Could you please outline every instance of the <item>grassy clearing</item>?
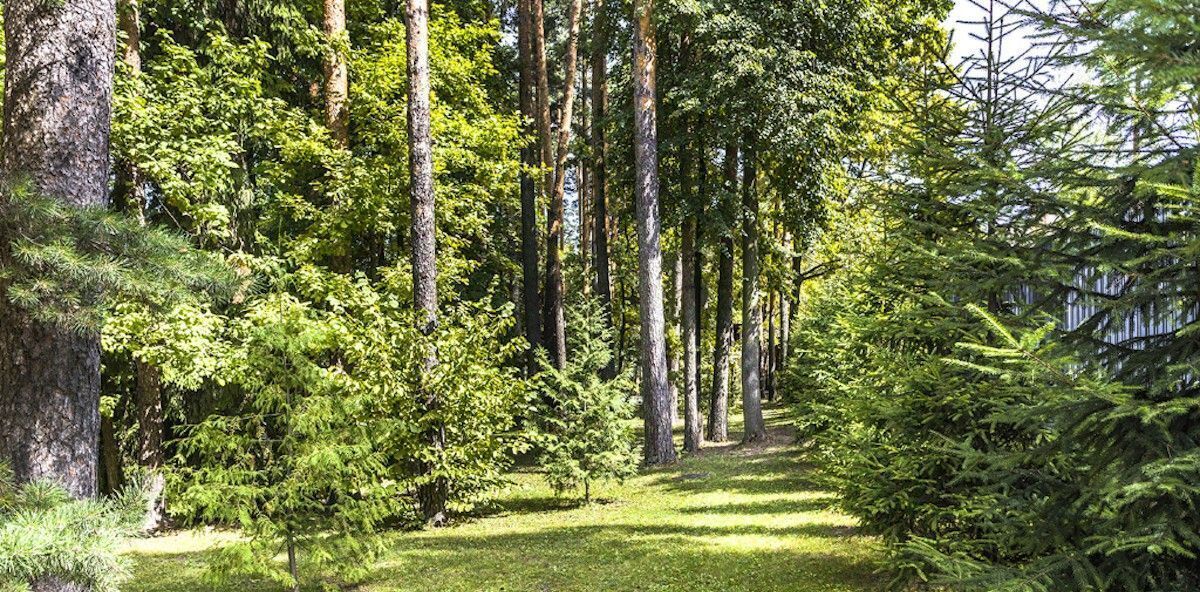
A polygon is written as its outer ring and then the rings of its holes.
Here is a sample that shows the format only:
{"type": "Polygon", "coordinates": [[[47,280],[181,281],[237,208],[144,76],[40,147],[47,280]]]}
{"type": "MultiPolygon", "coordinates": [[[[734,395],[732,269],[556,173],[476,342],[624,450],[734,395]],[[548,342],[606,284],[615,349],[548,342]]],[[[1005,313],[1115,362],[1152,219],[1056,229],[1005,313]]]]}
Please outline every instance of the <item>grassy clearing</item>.
{"type": "MultiPolygon", "coordinates": [[[[645,472],[623,484],[598,488],[602,502],[583,507],[555,496],[535,474],[520,473],[491,507],[482,509],[477,517],[446,529],[390,535],[388,552],[361,589],[369,591],[593,591],[597,590],[854,592],[883,589],[882,579],[874,574],[877,559],[871,539],[856,535],[851,520],[829,508],[834,498],[805,481],[806,468],[789,443],[787,424],[780,410],[769,410],[773,437],[769,444],[751,449],[716,445],[671,467],[645,472]]],[[[203,581],[206,549],[221,541],[217,534],[187,532],[138,541],[129,550],[135,561],[135,579],[126,586],[127,592],[177,592],[213,589],[203,581]]],[[[273,590],[267,583],[248,581],[224,589],[251,592],[273,590]]]]}

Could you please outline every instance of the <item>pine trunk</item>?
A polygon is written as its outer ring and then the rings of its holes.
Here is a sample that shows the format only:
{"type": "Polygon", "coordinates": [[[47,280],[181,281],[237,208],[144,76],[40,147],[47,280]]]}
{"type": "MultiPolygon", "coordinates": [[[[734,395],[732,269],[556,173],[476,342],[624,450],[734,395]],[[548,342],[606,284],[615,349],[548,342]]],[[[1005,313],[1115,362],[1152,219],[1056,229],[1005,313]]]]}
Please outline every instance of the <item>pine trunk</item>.
{"type": "Polygon", "coordinates": [[[161,396],[161,377],[159,369],[152,364],[139,361],[135,363],[136,385],[136,407],[138,418],[138,464],[146,470],[147,486],[147,505],[142,527],[145,532],[153,532],[159,528],[164,517],[165,503],[163,496],[165,481],[163,470],[165,457],[163,449],[163,410],[161,396]]]}
{"type": "MultiPolygon", "coordinates": [[[[436,284],[435,208],[433,178],[432,145],[430,122],[430,81],[428,43],[428,0],[407,0],[407,63],[409,83],[408,105],[409,161],[412,228],[411,233],[414,302],[416,309],[422,312],[421,331],[430,336],[436,329],[438,321],[438,302],[436,284]]],[[[428,524],[437,525],[445,523],[448,485],[444,477],[438,477],[420,486],[418,494],[420,507],[428,524]]],[[[427,428],[425,437],[435,456],[440,456],[445,446],[445,427],[437,422],[427,428]]],[[[427,389],[418,395],[427,413],[436,413],[440,405],[438,394],[427,389]]],[[[437,366],[436,352],[431,349],[423,362],[427,373],[437,366]]]]}
{"type": "MultiPolygon", "coordinates": [[[[64,0],[50,4],[37,0],[8,0],[3,4],[6,54],[2,162],[3,175],[7,181],[25,180],[44,195],[78,207],[104,207],[108,197],[108,168],[115,39],[115,3],[111,0],[64,0]]],[[[0,297],[0,460],[8,463],[19,483],[45,479],[62,484],[75,498],[96,496],[100,422],[99,409],[100,337],[34,321],[28,313],[13,306],[0,297]]],[[[79,589],[52,580],[36,584],[35,590],[79,589]]],[[[0,251],[0,263],[12,263],[6,247],[0,251]]]]}
{"type": "Polygon", "coordinates": [[[538,137],[540,142],[540,155],[543,172],[540,187],[540,194],[548,198],[554,182],[554,159],[547,60],[546,49],[544,4],[543,0],[530,0],[532,27],[531,47],[535,73],[535,105],[537,112],[538,137]]]}
{"type": "Polygon", "coordinates": [[[554,166],[554,182],[551,194],[547,238],[547,264],[545,298],[545,321],[546,343],[550,351],[551,363],[560,370],[566,364],[566,354],[563,271],[562,266],[564,215],[565,180],[574,106],[580,21],[583,0],[572,0],[568,16],[568,34],[565,61],[565,77],[554,166]]]}
{"type": "Polygon", "coordinates": [[[645,463],[651,465],[674,462],[676,454],[673,442],[667,371],[665,329],[662,287],[662,265],[658,195],[658,169],[656,123],[655,34],[652,18],[653,0],[634,0],[634,34],[633,51],[635,198],[638,236],[641,337],[641,388],[645,418],[645,463]]]}
{"type": "Polygon", "coordinates": [[[745,430],[742,442],[751,442],[764,439],[766,434],[761,405],[762,388],[760,378],[762,314],[759,289],[759,242],[756,156],[753,141],[748,141],[745,146],[743,162],[742,213],[742,264],[743,269],[742,292],[742,369],[743,410],[745,430]]]}
{"type": "MultiPolygon", "coordinates": [[[[607,147],[604,123],[607,105],[607,16],[603,0],[594,0],[594,36],[592,40],[591,73],[592,112],[591,123],[591,141],[593,157],[592,181],[593,185],[592,200],[595,228],[593,242],[595,276],[595,292],[600,300],[604,322],[609,329],[613,327],[612,287],[610,274],[606,155],[607,147]]],[[[603,372],[606,379],[614,376],[616,369],[613,362],[603,372]]]]}
{"type": "MultiPolygon", "coordinates": [[[[671,263],[671,293],[670,310],[668,316],[673,336],[681,337],[681,316],[683,281],[683,259],[680,251],[668,252],[667,258],[671,263]]],[[[668,348],[668,372],[670,405],[672,422],[676,423],[679,419],[679,386],[681,359],[681,353],[676,349],[668,348]]]]}
{"type": "MultiPolygon", "coordinates": [[[[136,217],[144,223],[146,214],[146,198],[141,172],[135,163],[124,160],[116,164],[116,176],[114,186],[114,196],[119,210],[136,217]]],[[[121,58],[128,71],[128,75],[135,78],[141,75],[142,65],[140,50],[140,6],[138,0],[120,0],[118,7],[118,26],[125,38],[121,51],[121,58]]]]}
{"type": "MultiPolygon", "coordinates": [[[[527,143],[521,150],[523,168],[520,177],[522,244],[522,280],[525,335],[530,347],[527,353],[527,373],[531,376],[537,372],[536,350],[541,346],[541,299],[539,289],[539,245],[537,223],[537,184],[531,173],[541,167],[540,146],[527,143]]],[[[531,9],[531,0],[519,0],[519,47],[521,64],[520,81],[520,108],[524,120],[525,138],[537,136],[533,124],[537,117],[536,100],[536,71],[532,48],[533,24],[531,9]]]]}
{"type": "MultiPolygon", "coordinates": [[[[730,359],[733,340],[734,240],[727,230],[721,239],[718,266],[718,280],[712,392],[710,403],[710,412],[707,429],[709,441],[723,442],[728,439],[728,407],[730,376],[730,359]]],[[[735,142],[725,148],[724,173],[726,189],[729,195],[735,195],[737,188],[737,146],[735,142]]],[[[733,215],[732,203],[723,203],[726,215],[733,215]]]]}
{"type": "Polygon", "coordinates": [[[337,147],[345,149],[349,146],[348,69],[345,51],[348,40],[346,33],[346,17],[345,0],[324,0],[323,29],[327,42],[331,45],[323,61],[324,76],[325,122],[337,147]]]}
{"type": "Polygon", "coordinates": [[[684,368],[684,450],[688,452],[698,452],[702,440],[702,425],[699,406],[697,373],[698,327],[697,291],[696,276],[694,272],[696,261],[696,233],[697,221],[694,214],[686,217],[682,234],[682,245],[681,249],[684,262],[682,329],[684,368]]]}

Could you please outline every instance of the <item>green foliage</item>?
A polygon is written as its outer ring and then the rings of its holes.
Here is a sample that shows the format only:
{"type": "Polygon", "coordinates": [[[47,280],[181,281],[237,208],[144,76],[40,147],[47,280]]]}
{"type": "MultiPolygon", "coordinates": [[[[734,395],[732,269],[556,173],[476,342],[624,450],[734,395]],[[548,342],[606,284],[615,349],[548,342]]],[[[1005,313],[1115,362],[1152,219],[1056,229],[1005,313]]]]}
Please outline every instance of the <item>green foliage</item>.
{"type": "MultiPolygon", "coordinates": [[[[216,376],[239,395],[186,432],[180,452],[192,462],[176,470],[179,493],[170,510],[194,521],[237,525],[247,540],[224,548],[213,563],[213,575],[252,574],[286,584],[294,583],[285,566],[274,561],[281,549],[292,548],[310,570],[346,582],[358,580],[378,549],[376,533],[383,524],[415,520],[415,489],[432,478],[448,481],[453,509],[466,510],[500,483],[514,447],[520,444],[513,429],[513,414],[524,395],[524,384],[506,364],[519,350],[497,337],[507,331],[510,312],[467,307],[448,317],[431,337],[422,336],[407,300],[390,291],[378,292],[372,283],[307,267],[293,275],[303,299],[281,291],[256,298],[229,329],[227,353],[216,376]],[[446,446],[433,447],[423,436],[434,425],[445,427],[446,446]],[[430,345],[438,351],[439,365],[426,372],[423,360],[430,345]],[[421,403],[418,392],[436,392],[440,404],[432,410],[421,403]]],[[[387,275],[380,286],[403,286],[406,274],[387,275]]]]}
{"type": "Polygon", "coordinates": [[[631,400],[635,389],[628,372],[611,379],[602,378],[602,372],[612,360],[612,332],[605,324],[600,307],[593,301],[586,301],[570,309],[568,319],[572,341],[566,366],[559,371],[543,358],[533,405],[533,442],[539,452],[538,461],[552,487],[559,493],[583,487],[586,501],[590,501],[591,484],[612,479],[622,480],[635,474],[639,459],[631,423],[635,410],[631,400]]]}
{"type": "Polygon", "coordinates": [[[237,282],[233,272],[220,257],[190,248],[186,239],[163,228],[145,227],[133,219],[98,208],[78,208],[39,196],[25,185],[8,186],[0,202],[0,235],[6,241],[0,254],[0,277],[7,301],[31,313],[38,320],[59,324],[81,332],[99,330],[107,310],[117,302],[125,300],[166,305],[192,299],[196,293],[223,296],[232,293],[237,282]]]}
{"type": "Polygon", "coordinates": [[[115,497],[107,500],[73,499],[63,488],[48,482],[15,484],[8,468],[0,464],[0,590],[7,592],[28,592],[36,584],[50,577],[98,592],[117,592],[119,584],[129,576],[129,561],[119,553],[122,540],[135,534],[140,526],[145,495],[135,483],[115,497]]]}

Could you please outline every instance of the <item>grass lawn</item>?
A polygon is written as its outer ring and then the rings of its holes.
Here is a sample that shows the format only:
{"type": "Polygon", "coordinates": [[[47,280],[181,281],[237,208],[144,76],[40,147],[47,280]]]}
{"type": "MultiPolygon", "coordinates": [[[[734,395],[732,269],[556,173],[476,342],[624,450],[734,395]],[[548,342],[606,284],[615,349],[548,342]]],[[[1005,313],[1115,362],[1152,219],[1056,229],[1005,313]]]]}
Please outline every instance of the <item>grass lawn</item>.
{"type": "MultiPolygon", "coordinates": [[[[604,485],[594,491],[603,501],[582,507],[569,500],[558,500],[536,474],[519,473],[492,507],[482,509],[479,516],[445,529],[390,534],[389,551],[360,589],[368,591],[751,591],[842,592],[883,590],[883,578],[874,574],[877,558],[872,539],[855,534],[852,520],[829,508],[833,497],[806,482],[806,467],[796,455],[782,411],[769,408],[772,441],[752,449],[711,445],[703,453],[667,468],[645,472],[621,485],[604,485]]],[[[180,592],[213,589],[203,581],[206,550],[219,541],[219,535],[185,532],[136,541],[129,551],[134,560],[134,579],[123,588],[128,592],[180,592]]],[[[225,589],[246,592],[274,590],[268,583],[246,581],[225,589]]]]}

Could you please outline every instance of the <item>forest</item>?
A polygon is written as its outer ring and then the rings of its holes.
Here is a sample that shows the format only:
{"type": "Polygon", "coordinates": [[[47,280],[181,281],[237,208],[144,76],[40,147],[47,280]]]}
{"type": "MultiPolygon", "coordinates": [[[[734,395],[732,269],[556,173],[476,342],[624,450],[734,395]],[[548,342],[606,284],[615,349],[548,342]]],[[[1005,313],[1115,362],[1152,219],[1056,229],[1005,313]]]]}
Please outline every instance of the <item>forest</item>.
{"type": "Polygon", "coordinates": [[[0,137],[0,592],[441,591],[1192,592],[1200,587],[1200,0],[3,0],[3,125],[0,137]]]}

